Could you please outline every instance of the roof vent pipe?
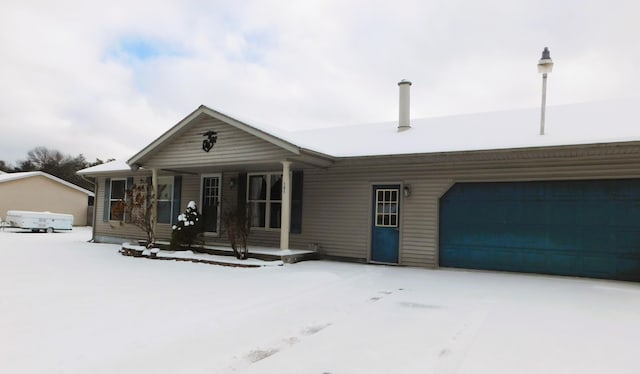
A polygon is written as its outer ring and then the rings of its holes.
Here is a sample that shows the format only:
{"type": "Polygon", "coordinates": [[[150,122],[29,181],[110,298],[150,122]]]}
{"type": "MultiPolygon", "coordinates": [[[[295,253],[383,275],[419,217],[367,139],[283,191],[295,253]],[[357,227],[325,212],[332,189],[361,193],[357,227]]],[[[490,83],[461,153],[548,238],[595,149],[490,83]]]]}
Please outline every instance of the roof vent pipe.
{"type": "Polygon", "coordinates": [[[402,79],[398,84],[399,88],[399,116],[398,131],[402,131],[410,129],[410,87],[412,84],[410,81],[402,79]]]}

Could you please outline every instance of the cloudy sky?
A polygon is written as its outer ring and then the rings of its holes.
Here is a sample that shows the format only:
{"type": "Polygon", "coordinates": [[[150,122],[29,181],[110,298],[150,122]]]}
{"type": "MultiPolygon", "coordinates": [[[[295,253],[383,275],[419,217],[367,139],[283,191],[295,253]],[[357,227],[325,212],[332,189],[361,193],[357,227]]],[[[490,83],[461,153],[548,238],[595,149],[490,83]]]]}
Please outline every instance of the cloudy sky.
{"type": "Polygon", "coordinates": [[[542,80],[535,67],[544,46],[549,46],[555,66],[549,78],[548,105],[636,97],[640,81],[640,3],[636,0],[533,0],[311,1],[112,0],[96,2],[88,0],[5,0],[0,5],[0,159],[13,164],[33,148],[41,145],[73,155],[83,153],[88,160],[112,158],[126,159],[202,104],[229,114],[286,129],[321,127],[393,120],[397,118],[398,80],[412,80],[412,117],[424,117],[539,106],[542,80]]]}

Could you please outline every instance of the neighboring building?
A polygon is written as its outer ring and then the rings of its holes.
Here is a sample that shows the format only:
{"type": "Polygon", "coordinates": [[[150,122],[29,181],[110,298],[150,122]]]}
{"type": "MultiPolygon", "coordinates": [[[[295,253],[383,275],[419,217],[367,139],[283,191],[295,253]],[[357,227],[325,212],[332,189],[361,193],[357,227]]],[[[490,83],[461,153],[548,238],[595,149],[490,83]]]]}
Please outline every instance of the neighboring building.
{"type": "Polygon", "coordinates": [[[290,132],[261,128],[202,105],[127,161],[99,165],[79,172],[96,178],[95,241],[111,242],[145,237],[135,226],[120,223],[118,213],[110,209],[137,178],[150,178],[165,189],[158,202],[158,237],[167,241],[178,212],[183,211],[190,200],[196,201],[205,218],[207,244],[227,244],[220,218],[223,211],[242,203],[251,208],[252,231],[249,244],[283,248],[316,249],[325,256],[356,261],[426,267],[453,267],[569,275],[616,279],[640,280],[640,120],[635,102],[568,105],[547,108],[547,135],[538,135],[539,109],[409,120],[407,103],[401,102],[400,122],[290,132]]]}
{"type": "Polygon", "coordinates": [[[74,226],[87,226],[87,214],[90,198],[94,196],[93,192],[89,191],[51,175],[40,171],[27,172],[5,173],[0,175],[0,214],[2,218],[6,217],[7,211],[12,210],[35,211],[45,211],[70,214],[74,215],[74,226]]]}

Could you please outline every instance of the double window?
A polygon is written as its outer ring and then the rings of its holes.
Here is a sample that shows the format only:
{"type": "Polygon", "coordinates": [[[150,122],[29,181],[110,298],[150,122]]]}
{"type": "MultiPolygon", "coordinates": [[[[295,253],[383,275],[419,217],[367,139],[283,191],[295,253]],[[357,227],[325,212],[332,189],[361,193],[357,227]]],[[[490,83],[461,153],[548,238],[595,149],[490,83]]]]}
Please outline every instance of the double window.
{"type": "Polygon", "coordinates": [[[262,174],[248,174],[248,193],[247,197],[252,227],[264,228],[279,229],[281,225],[282,201],[282,173],[266,173],[262,174]]]}
{"type": "MultiPolygon", "coordinates": [[[[132,213],[127,211],[125,204],[128,198],[126,190],[134,188],[133,178],[127,179],[115,179],[107,180],[108,212],[105,212],[105,219],[116,221],[122,221],[129,220],[132,213]]],[[[174,177],[170,176],[158,177],[157,204],[157,222],[169,224],[172,222],[174,210],[174,177]]],[[[150,198],[150,180],[148,180],[144,190],[140,193],[146,193],[148,198],[150,198]]],[[[140,183],[145,183],[142,178],[140,183]]],[[[140,207],[140,209],[146,209],[146,207],[140,207]]]]}

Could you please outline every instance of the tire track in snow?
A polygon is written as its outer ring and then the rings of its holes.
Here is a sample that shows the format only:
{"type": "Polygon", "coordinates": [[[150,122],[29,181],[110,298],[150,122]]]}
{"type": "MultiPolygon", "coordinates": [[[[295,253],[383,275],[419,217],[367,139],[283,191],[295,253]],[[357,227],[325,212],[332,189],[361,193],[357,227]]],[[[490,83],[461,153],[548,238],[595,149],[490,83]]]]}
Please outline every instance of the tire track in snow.
{"type": "Polygon", "coordinates": [[[436,357],[435,372],[444,374],[449,373],[456,373],[463,362],[480,329],[483,325],[489,313],[489,306],[483,305],[473,311],[469,317],[462,322],[457,330],[444,345],[441,350],[437,353],[436,357]]]}
{"type": "MultiPolygon", "coordinates": [[[[334,322],[327,322],[325,323],[317,323],[311,324],[303,328],[294,336],[275,341],[270,344],[266,344],[262,347],[251,350],[243,356],[236,360],[227,370],[233,372],[244,370],[253,364],[265,359],[269,358],[297,344],[331,326],[334,322]]],[[[386,290],[378,291],[377,295],[364,299],[359,303],[355,303],[353,307],[333,315],[332,321],[338,321],[358,312],[370,302],[376,302],[394,294],[397,291],[403,291],[402,287],[395,290],[386,290]]],[[[361,276],[356,276],[355,278],[361,278],[361,276]]],[[[322,291],[326,292],[327,288],[322,291]]]]}

